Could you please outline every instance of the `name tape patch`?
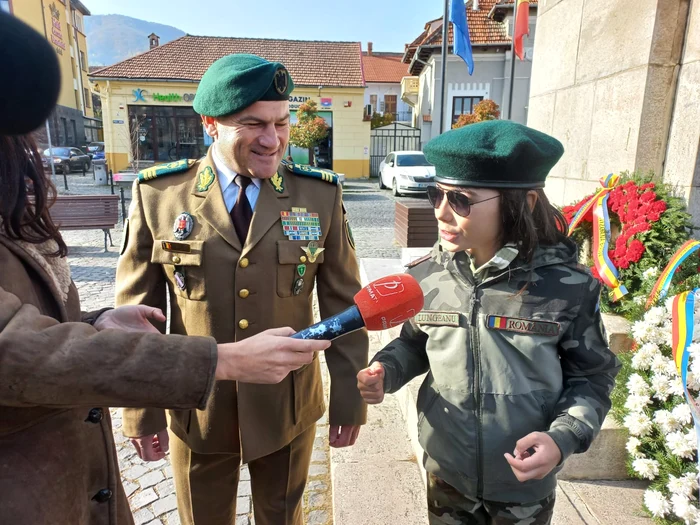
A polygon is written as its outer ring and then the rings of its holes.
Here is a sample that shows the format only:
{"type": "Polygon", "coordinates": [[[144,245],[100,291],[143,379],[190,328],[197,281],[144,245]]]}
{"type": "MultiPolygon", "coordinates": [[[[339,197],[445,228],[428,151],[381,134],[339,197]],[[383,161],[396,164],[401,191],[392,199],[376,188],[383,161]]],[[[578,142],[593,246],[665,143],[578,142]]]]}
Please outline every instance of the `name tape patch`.
{"type": "Polygon", "coordinates": [[[422,311],[415,316],[415,321],[418,325],[435,326],[447,326],[460,327],[460,314],[455,312],[443,311],[422,311]]]}
{"type": "Polygon", "coordinates": [[[560,323],[547,321],[489,315],[487,318],[487,325],[488,329],[507,331],[537,335],[556,336],[560,334],[560,323]]]}

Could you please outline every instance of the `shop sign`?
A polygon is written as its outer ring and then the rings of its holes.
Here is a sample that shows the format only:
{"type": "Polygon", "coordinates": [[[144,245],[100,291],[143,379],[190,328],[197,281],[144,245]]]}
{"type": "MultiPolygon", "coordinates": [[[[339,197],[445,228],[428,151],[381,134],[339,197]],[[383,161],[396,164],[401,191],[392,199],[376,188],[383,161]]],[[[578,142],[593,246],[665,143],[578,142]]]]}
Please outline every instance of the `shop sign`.
{"type": "Polygon", "coordinates": [[[299,108],[302,104],[311,100],[311,97],[305,96],[290,96],[289,99],[290,105],[290,109],[293,110],[298,110],[299,108]]]}
{"type": "Polygon", "coordinates": [[[50,5],[49,9],[51,12],[51,41],[56,47],[56,52],[61,56],[66,48],[63,38],[62,28],[60,20],[60,10],[56,6],[55,2],[50,5]]]}
{"type": "Polygon", "coordinates": [[[182,95],[175,93],[161,94],[163,93],[154,93],[150,95],[148,91],[144,89],[135,89],[132,91],[134,98],[133,102],[148,102],[145,96],[150,96],[153,101],[164,102],[192,102],[195,97],[195,93],[187,93],[182,95]]]}

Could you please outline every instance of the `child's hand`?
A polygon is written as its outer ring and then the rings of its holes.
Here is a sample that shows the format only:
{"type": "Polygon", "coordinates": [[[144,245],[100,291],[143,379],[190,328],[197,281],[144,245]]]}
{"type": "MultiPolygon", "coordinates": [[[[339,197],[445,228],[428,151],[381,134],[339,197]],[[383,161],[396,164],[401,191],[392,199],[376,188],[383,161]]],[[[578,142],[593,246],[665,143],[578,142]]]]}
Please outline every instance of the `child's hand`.
{"type": "Polygon", "coordinates": [[[517,479],[522,482],[532,479],[542,479],[554,469],[559,463],[561,459],[561,451],[554,441],[548,434],[540,432],[534,432],[517,441],[513,455],[506,453],[505,457],[512,469],[517,479]]]}
{"type": "Polygon", "coordinates": [[[382,402],[384,398],[384,378],[385,372],[382,364],[378,362],[374,362],[371,366],[360,371],[357,376],[358,383],[357,386],[365,402],[369,404],[377,404],[382,402]]]}

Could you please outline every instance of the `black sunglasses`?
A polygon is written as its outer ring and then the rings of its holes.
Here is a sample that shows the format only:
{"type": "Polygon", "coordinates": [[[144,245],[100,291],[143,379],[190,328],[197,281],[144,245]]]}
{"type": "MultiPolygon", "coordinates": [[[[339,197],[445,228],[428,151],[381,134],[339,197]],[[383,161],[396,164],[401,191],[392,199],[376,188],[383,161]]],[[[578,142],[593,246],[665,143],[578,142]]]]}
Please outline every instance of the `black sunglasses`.
{"type": "Polygon", "coordinates": [[[464,193],[452,190],[446,191],[436,186],[428,186],[427,191],[428,199],[432,206],[437,209],[441,206],[444,196],[446,195],[449,204],[453,211],[462,217],[468,217],[470,213],[472,205],[492,200],[501,196],[497,195],[480,201],[470,202],[468,198],[464,193]]]}

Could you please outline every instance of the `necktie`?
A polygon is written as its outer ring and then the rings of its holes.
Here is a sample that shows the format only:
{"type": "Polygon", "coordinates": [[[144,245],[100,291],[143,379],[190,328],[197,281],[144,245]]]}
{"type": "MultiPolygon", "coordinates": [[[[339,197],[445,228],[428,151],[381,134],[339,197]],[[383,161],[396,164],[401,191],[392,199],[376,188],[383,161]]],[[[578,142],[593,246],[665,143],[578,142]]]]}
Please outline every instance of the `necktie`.
{"type": "Polygon", "coordinates": [[[251,206],[246,194],[246,188],[251,183],[251,179],[237,174],[235,181],[239,188],[239,190],[236,202],[230,214],[237,234],[243,246],[247,238],[248,233],[253,214],[251,206]]]}

